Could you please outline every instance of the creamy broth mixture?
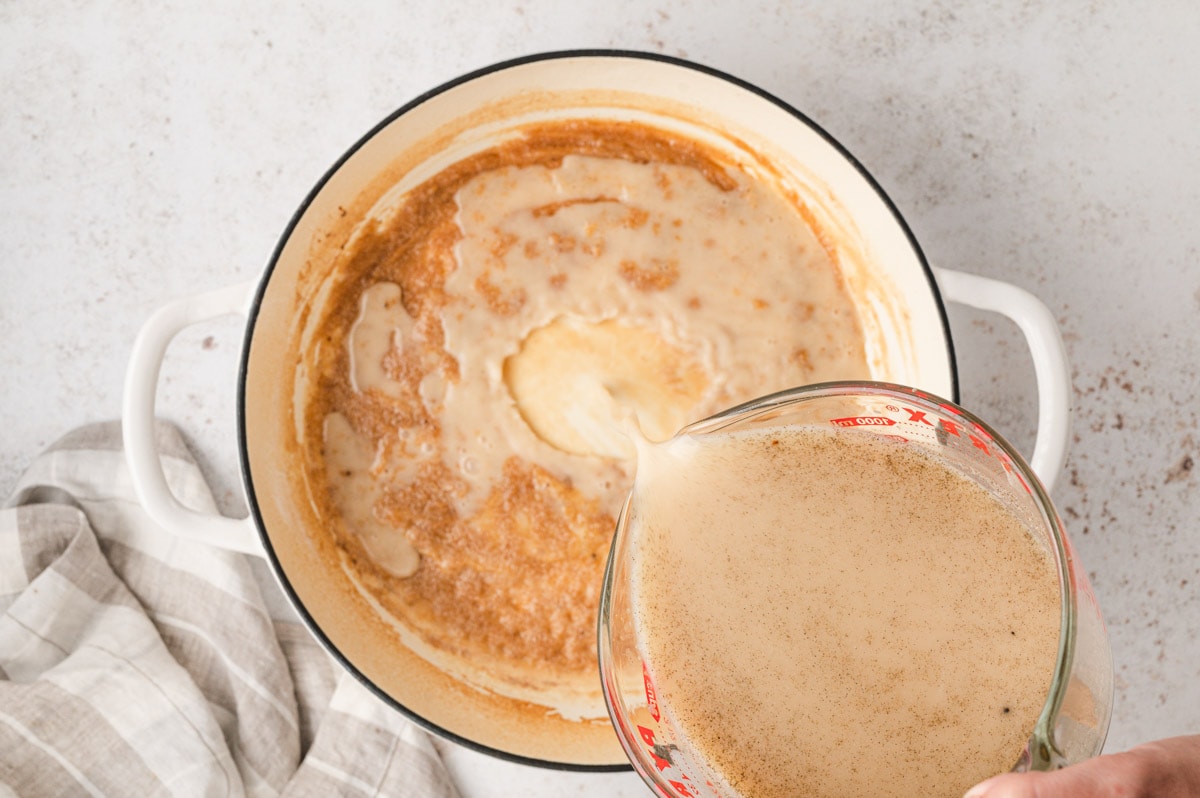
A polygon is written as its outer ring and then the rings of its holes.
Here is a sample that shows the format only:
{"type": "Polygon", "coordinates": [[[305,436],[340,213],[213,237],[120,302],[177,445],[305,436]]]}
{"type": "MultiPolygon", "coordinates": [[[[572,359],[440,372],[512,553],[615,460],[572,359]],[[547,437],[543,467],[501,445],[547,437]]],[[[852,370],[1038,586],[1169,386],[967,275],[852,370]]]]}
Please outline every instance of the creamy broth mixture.
{"type": "Polygon", "coordinates": [[[868,377],[861,326],[836,265],[806,222],[800,202],[693,141],[643,126],[625,123],[563,122],[527,128],[519,138],[457,163],[410,192],[391,215],[362,231],[345,263],[320,335],[321,350],[306,415],[309,476],[332,542],[372,601],[416,634],[431,651],[486,666],[485,687],[538,701],[538,690],[570,684],[587,685],[594,717],[604,715],[595,684],[595,620],[603,567],[617,512],[632,482],[634,452],[617,421],[631,411],[650,438],[665,439],[681,426],[732,404],[800,383],[868,377]]]}
{"type": "Polygon", "coordinates": [[[903,444],[869,433],[798,429],[750,430],[675,441],[646,449],[634,490],[632,574],[636,632],[660,702],[688,739],[741,796],[823,798],[958,796],[982,778],[1008,770],[1016,763],[1042,709],[1054,669],[1058,645],[1060,596],[1054,561],[1023,523],[981,487],[903,444]]]}

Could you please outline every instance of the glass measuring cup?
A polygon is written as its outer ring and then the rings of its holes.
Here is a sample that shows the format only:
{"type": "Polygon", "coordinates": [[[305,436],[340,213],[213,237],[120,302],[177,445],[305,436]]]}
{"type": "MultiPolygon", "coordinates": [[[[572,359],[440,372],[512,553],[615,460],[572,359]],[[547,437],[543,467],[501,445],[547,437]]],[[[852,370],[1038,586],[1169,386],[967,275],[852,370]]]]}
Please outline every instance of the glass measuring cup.
{"type": "MultiPolygon", "coordinates": [[[[1058,645],[1052,678],[1042,708],[1022,750],[1013,751],[1014,770],[1049,770],[1099,754],[1107,733],[1112,703],[1112,665],[1104,622],[1090,585],[1042,485],[1018,454],[997,434],[975,416],[949,402],[918,390],[881,383],[828,383],[775,394],[732,409],[683,429],[676,437],[707,438],[740,431],[808,427],[849,435],[884,436],[922,453],[975,483],[1017,517],[1052,557],[1058,580],[1060,607],[1058,645]]],[[[599,658],[606,702],[620,741],[635,770],[652,787],[665,796],[739,796],[705,760],[671,710],[672,696],[661,692],[635,622],[636,600],[632,583],[637,534],[633,496],[621,513],[605,576],[600,605],[599,658]]],[[[703,590],[702,575],[691,574],[692,580],[703,590]]],[[[767,769],[771,762],[753,763],[767,769]]]]}

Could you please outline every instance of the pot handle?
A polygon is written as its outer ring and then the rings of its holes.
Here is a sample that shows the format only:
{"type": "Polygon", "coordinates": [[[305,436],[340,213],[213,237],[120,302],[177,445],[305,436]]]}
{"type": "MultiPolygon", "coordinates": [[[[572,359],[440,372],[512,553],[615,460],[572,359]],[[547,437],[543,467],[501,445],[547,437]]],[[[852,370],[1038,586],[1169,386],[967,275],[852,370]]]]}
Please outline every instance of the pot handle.
{"type": "Polygon", "coordinates": [[[231,314],[247,315],[254,293],[255,283],[243,283],[181,299],[160,308],[144,323],[135,341],[125,377],[122,416],[123,443],[135,493],[143,507],[153,520],[173,534],[235,551],[264,556],[253,518],[236,519],[197,511],[184,506],[171,492],[156,448],[154,429],[156,390],[162,361],[169,343],[184,328],[209,319],[231,314]]]}
{"type": "Polygon", "coordinates": [[[1038,393],[1038,417],[1037,434],[1030,464],[1049,494],[1065,464],[1071,432],[1071,404],[1072,392],[1065,348],[1057,322],[1048,308],[1033,294],[1012,284],[962,272],[937,268],[935,274],[945,299],[979,309],[1000,313],[1017,324],[1024,336],[1033,360],[1038,393]]]}

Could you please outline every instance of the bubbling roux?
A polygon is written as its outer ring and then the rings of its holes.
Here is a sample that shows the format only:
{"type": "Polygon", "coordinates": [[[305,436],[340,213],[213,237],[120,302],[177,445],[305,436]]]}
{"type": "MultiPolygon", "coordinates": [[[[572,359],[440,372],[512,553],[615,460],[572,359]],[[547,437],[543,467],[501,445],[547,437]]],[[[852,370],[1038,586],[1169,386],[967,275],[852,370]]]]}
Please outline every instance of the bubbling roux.
{"type": "Polygon", "coordinates": [[[860,322],[835,261],[807,222],[802,202],[711,149],[674,134],[634,123],[571,121],[527,127],[517,138],[462,160],[409,191],[386,216],[361,228],[344,258],[324,320],[306,413],[309,483],[335,549],[369,600],[417,639],[422,651],[480,687],[590,718],[605,716],[595,674],[595,622],[602,572],[617,512],[632,483],[634,453],[617,420],[631,411],[651,437],[664,440],[689,421],[773,390],[816,381],[869,377],[860,322]],[[549,691],[577,689],[582,709],[549,701],[549,691]]]}
{"type": "Polygon", "coordinates": [[[833,431],[799,427],[715,433],[648,447],[637,477],[630,519],[635,630],[662,708],[675,721],[682,734],[738,796],[803,796],[810,798],[957,796],[987,776],[1011,769],[1019,757],[1046,700],[1056,660],[1061,602],[1054,561],[1025,525],[979,485],[905,444],[863,431],[833,431]]]}

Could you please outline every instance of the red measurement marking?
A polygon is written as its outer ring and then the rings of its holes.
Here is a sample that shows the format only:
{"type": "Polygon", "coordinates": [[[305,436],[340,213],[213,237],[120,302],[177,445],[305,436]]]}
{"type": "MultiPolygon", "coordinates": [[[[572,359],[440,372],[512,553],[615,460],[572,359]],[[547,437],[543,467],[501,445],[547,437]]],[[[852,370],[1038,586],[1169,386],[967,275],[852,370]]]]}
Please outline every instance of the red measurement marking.
{"type": "Polygon", "coordinates": [[[921,423],[930,426],[934,425],[926,418],[927,412],[916,410],[911,408],[905,407],[905,409],[909,415],[908,421],[914,423],[921,423]]]}
{"type": "Polygon", "coordinates": [[[646,746],[647,751],[653,760],[657,769],[661,772],[672,766],[671,763],[656,752],[654,731],[644,726],[638,725],[638,732],[646,746]]]}
{"type": "MultiPolygon", "coordinates": [[[[964,419],[953,421],[939,417],[936,424],[927,417],[929,412],[902,405],[898,408],[893,405],[887,405],[888,410],[898,412],[902,410],[908,415],[908,419],[902,423],[938,427],[948,435],[958,438],[964,436],[984,456],[995,458],[1006,472],[1015,478],[1027,492],[1032,492],[1031,488],[1020,472],[1015,469],[1010,458],[994,442],[993,436],[978,423],[969,423],[964,419]]],[[[833,425],[846,428],[865,427],[891,427],[897,424],[896,420],[881,416],[859,416],[829,419],[833,425]]],[[[961,417],[962,412],[956,408],[948,405],[938,405],[942,411],[961,417]]],[[[906,437],[890,436],[902,441],[907,441],[906,437]]],[[[647,681],[648,691],[650,686],[647,681]]]]}
{"type": "Polygon", "coordinates": [[[646,664],[643,661],[643,673],[646,699],[650,714],[656,722],[660,721],[660,710],[655,690],[646,664]]]}
{"type": "Polygon", "coordinates": [[[668,783],[679,793],[679,795],[688,798],[694,798],[698,795],[690,789],[689,786],[679,781],[672,780],[668,783]]]}
{"type": "Polygon", "coordinates": [[[831,423],[839,427],[885,426],[892,426],[896,424],[894,420],[889,418],[877,416],[862,416],[858,417],[850,417],[834,419],[830,419],[831,423]]]}

